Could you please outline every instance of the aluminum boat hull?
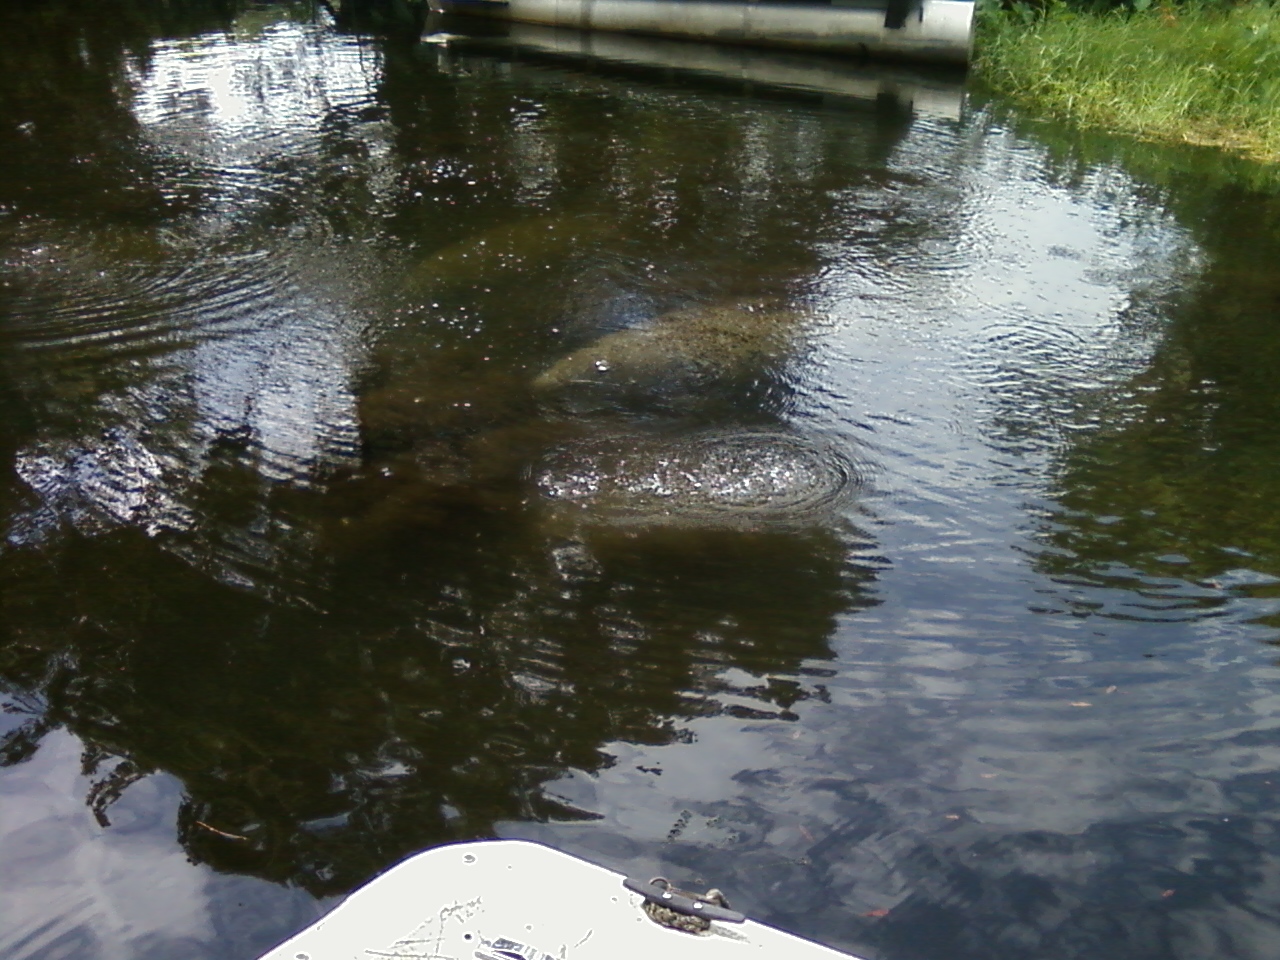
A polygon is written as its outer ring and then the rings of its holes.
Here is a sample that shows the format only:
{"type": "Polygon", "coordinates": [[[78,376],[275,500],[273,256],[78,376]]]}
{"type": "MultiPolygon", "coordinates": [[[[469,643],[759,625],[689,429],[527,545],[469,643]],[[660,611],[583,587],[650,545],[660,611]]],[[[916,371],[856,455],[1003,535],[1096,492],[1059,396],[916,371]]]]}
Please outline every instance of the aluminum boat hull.
{"type": "Polygon", "coordinates": [[[445,13],[589,30],[609,31],[705,41],[967,65],[972,51],[973,3],[965,0],[928,0],[903,6],[892,0],[890,6],[847,6],[773,2],[734,2],[730,0],[432,0],[433,8],[445,13]]]}

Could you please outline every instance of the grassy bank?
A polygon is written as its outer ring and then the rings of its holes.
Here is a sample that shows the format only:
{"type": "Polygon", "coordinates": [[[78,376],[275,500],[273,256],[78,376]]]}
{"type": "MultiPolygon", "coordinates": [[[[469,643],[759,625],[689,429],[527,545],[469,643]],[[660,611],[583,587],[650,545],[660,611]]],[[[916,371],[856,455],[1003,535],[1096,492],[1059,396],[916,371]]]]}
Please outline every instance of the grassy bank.
{"type": "Polygon", "coordinates": [[[1054,3],[1037,14],[1026,8],[1004,11],[989,8],[980,15],[976,72],[992,88],[1034,112],[1144,138],[1219,145],[1259,160],[1280,161],[1280,3],[1257,0],[1235,4],[1159,6],[1137,14],[1125,11],[1089,12],[1054,3]]]}

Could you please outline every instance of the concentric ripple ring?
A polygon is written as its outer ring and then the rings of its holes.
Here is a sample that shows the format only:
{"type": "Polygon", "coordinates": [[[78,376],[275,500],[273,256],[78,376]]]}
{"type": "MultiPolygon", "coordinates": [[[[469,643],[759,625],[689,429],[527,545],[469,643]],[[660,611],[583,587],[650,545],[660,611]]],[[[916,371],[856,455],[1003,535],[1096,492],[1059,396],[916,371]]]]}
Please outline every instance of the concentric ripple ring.
{"type": "Polygon", "coordinates": [[[827,444],[792,435],[760,431],[678,437],[615,436],[579,442],[553,450],[536,469],[534,480],[542,497],[566,506],[574,506],[606,520],[666,520],[700,522],[763,518],[795,519],[811,517],[831,508],[859,481],[855,466],[844,454],[827,444]]]}

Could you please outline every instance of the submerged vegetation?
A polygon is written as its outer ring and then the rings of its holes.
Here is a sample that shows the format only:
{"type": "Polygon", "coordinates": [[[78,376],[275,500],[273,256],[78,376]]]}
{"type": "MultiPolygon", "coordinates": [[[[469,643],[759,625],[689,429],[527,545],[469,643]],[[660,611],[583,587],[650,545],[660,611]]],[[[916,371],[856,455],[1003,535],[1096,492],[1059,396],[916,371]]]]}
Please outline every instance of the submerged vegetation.
{"type": "Polygon", "coordinates": [[[1133,7],[1078,7],[1057,1],[1036,8],[1022,2],[1006,9],[986,8],[981,15],[977,72],[991,88],[1034,112],[1144,138],[1220,146],[1258,160],[1280,161],[1280,4],[1271,2],[1151,4],[1149,0],[1135,0],[1133,7]]]}

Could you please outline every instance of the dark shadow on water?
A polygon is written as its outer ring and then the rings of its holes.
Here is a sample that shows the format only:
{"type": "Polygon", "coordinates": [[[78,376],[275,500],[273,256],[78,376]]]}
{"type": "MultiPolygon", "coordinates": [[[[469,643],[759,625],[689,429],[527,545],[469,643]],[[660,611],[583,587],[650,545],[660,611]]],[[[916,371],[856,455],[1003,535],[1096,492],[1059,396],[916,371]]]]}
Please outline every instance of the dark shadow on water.
{"type": "MultiPolygon", "coordinates": [[[[91,58],[77,108],[95,115],[75,136],[98,138],[85,146],[37,139],[4,159],[29,189],[13,201],[29,221],[8,220],[14,286],[7,290],[3,455],[17,468],[4,485],[8,544],[0,556],[4,632],[0,682],[25,719],[3,741],[4,761],[19,766],[59,727],[84,741],[89,805],[104,828],[132,785],[158,771],[182,782],[177,837],[195,861],[325,894],[344,892],[406,853],[448,840],[492,835],[498,821],[593,817],[546,795],[542,785],[568,772],[607,768],[609,743],[675,743],[690,719],[723,713],[792,723],[794,704],[819,694],[805,671],[828,658],[837,616],[872,605],[866,538],[835,515],[804,524],[582,523],[553,516],[530,477],[556,443],[664,422],[669,432],[705,430],[732,409],[728,430],[781,426],[788,391],[783,369],[760,370],[702,404],[687,390],[656,411],[623,407],[579,415],[529,388],[534,375],[570,348],[681,307],[799,294],[814,262],[805,239],[824,219],[776,230],[773,200],[746,192],[709,207],[697,190],[681,190],[657,223],[647,196],[668,171],[640,171],[634,200],[608,198],[624,178],[593,153],[566,154],[548,192],[521,166],[502,86],[459,87],[400,32],[375,48],[386,59],[378,96],[297,121],[275,157],[246,136],[173,150],[167,141],[209,114],[198,102],[162,101],[149,141],[116,90],[149,63],[147,37],[217,29],[257,37],[256,6],[190,8],[191,23],[154,20],[164,11],[141,3],[136,31],[98,36],[115,57],[91,58]],[[121,157],[104,181],[135,183],[144,205],[117,210],[72,158],[101,140],[121,157]],[[456,174],[450,157],[477,140],[491,142],[483,172],[456,174]],[[47,154],[65,165],[32,180],[47,154]],[[255,198],[227,215],[227,196],[255,198]],[[438,212],[466,197],[465,216],[438,212]],[[759,680],[742,691],[730,671],[759,680]],[[715,224],[745,222],[746,237],[715,224]]],[[[551,83],[543,93],[568,114],[645,113],[619,85],[578,102],[551,83]]],[[[703,157],[651,117],[638,135],[668,168],[700,164],[703,157]]],[[[77,77],[80,65],[24,61],[31,76],[77,77]]],[[[822,183],[796,186],[795,202],[819,203],[822,183]]],[[[73,4],[51,10],[55,23],[70,25],[81,11],[73,4]]],[[[709,133],[732,145],[739,135],[728,120],[709,133]]],[[[338,26],[368,28],[354,5],[338,26]]]]}
{"type": "MultiPolygon", "coordinates": [[[[348,889],[407,852],[447,840],[491,835],[495,820],[578,817],[542,795],[538,786],[568,768],[592,771],[610,762],[601,747],[612,740],[659,744],[681,737],[681,718],[717,713],[716,676],[730,666],[762,675],[794,675],[806,662],[825,658],[835,615],[868,602],[846,568],[844,543],[832,533],[603,532],[578,541],[540,542],[511,515],[453,504],[442,523],[397,522],[392,533],[332,556],[325,613],[279,607],[229,588],[213,589],[204,577],[133,533],[70,542],[41,556],[11,553],[4,564],[6,628],[3,669],[6,690],[40,692],[42,715],[4,741],[7,762],[21,762],[34,749],[42,730],[63,725],[87,743],[86,767],[96,780],[88,801],[106,826],[115,800],[135,777],[161,769],[180,778],[186,790],[178,832],[193,857],[218,867],[300,885],[319,895],[348,889]]],[[[754,715],[786,718],[790,702],[774,703],[764,694],[754,715]]],[[[812,694],[802,680],[790,700],[812,694]]]]}

